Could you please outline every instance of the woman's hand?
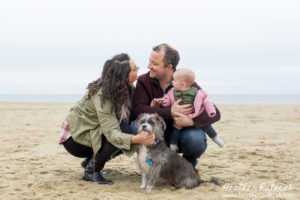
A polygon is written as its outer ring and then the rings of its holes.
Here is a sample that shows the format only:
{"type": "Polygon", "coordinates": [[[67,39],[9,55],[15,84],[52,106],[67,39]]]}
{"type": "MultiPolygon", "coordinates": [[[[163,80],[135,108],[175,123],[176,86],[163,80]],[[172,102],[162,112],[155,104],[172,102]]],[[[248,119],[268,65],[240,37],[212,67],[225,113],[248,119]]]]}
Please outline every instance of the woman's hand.
{"type": "Polygon", "coordinates": [[[132,136],[131,141],[131,143],[136,144],[142,144],[147,146],[153,144],[155,140],[155,134],[153,133],[151,133],[147,135],[140,134],[132,136]]]}
{"type": "Polygon", "coordinates": [[[194,126],[194,121],[186,115],[179,113],[175,112],[173,118],[173,119],[177,125],[182,126],[180,127],[194,126]]]}

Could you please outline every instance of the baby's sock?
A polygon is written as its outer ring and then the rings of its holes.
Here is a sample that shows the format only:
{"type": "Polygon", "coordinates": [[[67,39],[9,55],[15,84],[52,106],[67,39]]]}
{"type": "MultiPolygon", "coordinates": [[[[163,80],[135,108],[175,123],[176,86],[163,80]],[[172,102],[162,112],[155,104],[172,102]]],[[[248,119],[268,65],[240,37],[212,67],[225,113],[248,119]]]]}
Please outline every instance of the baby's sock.
{"type": "Polygon", "coordinates": [[[170,144],[170,149],[173,151],[177,151],[178,149],[178,148],[177,144],[170,144]]]}
{"type": "Polygon", "coordinates": [[[224,148],[224,142],[217,136],[216,136],[213,138],[212,139],[216,144],[222,148],[223,146],[224,148]]]}

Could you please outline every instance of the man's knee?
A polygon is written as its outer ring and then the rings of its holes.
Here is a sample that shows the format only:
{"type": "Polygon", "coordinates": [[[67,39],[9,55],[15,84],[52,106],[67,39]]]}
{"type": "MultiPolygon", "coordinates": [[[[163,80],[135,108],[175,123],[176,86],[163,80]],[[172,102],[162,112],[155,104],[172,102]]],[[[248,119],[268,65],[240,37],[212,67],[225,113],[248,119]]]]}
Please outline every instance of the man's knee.
{"type": "Polygon", "coordinates": [[[133,135],[137,135],[138,131],[137,125],[137,121],[135,120],[133,121],[132,121],[130,125],[131,127],[132,133],[133,135]]]}
{"type": "Polygon", "coordinates": [[[132,134],[134,134],[130,125],[127,123],[122,122],[120,125],[120,128],[123,133],[132,134]]]}
{"type": "Polygon", "coordinates": [[[194,130],[196,129],[186,129],[188,130],[184,130],[181,136],[181,142],[183,153],[186,155],[197,155],[199,156],[204,153],[207,147],[207,141],[205,133],[202,129],[194,130]]]}

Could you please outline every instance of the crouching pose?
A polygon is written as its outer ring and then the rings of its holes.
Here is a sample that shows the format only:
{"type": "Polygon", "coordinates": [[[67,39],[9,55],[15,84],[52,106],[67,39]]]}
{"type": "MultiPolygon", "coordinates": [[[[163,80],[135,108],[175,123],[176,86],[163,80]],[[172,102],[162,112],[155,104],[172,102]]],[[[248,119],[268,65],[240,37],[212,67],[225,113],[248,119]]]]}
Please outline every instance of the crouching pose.
{"type": "MultiPolygon", "coordinates": [[[[216,114],[216,110],[213,103],[210,100],[207,94],[204,90],[199,90],[191,85],[195,82],[195,73],[189,69],[186,68],[177,70],[173,74],[173,88],[169,90],[167,94],[166,94],[161,98],[154,98],[151,103],[151,106],[158,106],[162,105],[164,107],[168,107],[172,105],[177,100],[181,99],[180,105],[190,104],[194,106],[194,112],[188,115],[189,118],[194,118],[200,115],[205,109],[209,117],[214,117],[216,114]]],[[[181,132],[182,127],[181,127],[174,122],[173,125],[174,126],[172,134],[170,138],[170,148],[175,151],[179,150],[178,149],[178,144],[181,132]]],[[[221,147],[223,147],[224,143],[217,135],[217,133],[214,128],[210,125],[202,127],[202,128],[213,141],[221,147]]]]}
{"type": "MultiPolygon", "coordinates": [[[[215,106],[216,114],[212,117],[208,116],[207,112],[202,112],[198,117],[190,118],[187,116],[193,112],[193,105],[191,104],[180,105],[181,98],[168,107],[152,107],[151,104],[152,100],[156,98],[161,98],[173,88],[173,75],[176,70],[176,67],[179,61],[179,52],[167,44],[161,44],[154,47],[151,53],[148,67],[149,71],[139,77],[136,86],[136,92],[134,97],[133,110],[135,117],[139,116],[142,113],[156,113],[163,117],[166,123],[167,127],[164,134],[164,139],[168,146],[172,143],[171,139],[173,130],[173,121],[179,126],[182,127],[180,136],[176,143],[178,146],[178,152],[182,153],[182,157],[191,163],[195,168],[198,162],[198,159],[205,151],[207,147],[207,141],[205,131],[201,128],[212,124],[220,119],[220,112],[215,106]]],[[[191,85],[199,90],[202,88],[195,82],[191,85]]],[[[137,133],[135,123],[132,123],[132,128],[137,133]]]]}
{"type": "Polygon", "coordinates": [[[103,68],[101,77],[88,85],[88,91],[84,96],[70,111],[62,125],[60,142],[69,153],[77,157],[85,158],[82,165],[85,169],[83,176],[83,180],[97,182],[100,184],[108,184],[113,182],[104,178],[101,171],[107,161],[123,152],[128,153],[134,149],[132,144],[139,143],[145,145],[150,145],[154,143],[154,134],[145,137],[138,135],[132,135],[131,127],[128,125],[130,117],[132,105],[132,98],[134,91],[132,84],[136,81],[139,67],[137,67],[132,59],[126,54],[119,54],[106,61],[103,68]]]}

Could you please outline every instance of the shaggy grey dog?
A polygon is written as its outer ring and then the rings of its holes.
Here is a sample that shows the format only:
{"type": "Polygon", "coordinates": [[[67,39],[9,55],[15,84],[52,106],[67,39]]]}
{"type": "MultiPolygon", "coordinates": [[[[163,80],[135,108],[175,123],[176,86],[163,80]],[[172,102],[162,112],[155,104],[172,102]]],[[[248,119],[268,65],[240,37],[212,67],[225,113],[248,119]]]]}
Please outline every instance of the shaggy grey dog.
{"type": "Polygon", "coordinates": [[[142,172],[142,181],[141,188],[146,188],[146,192],[149,193],[151,192],[156,180],[159,176],[164,179],[169,183],[176,189],[183,187],[190,189],[197,186],[203,182],[200,178],[197,170],[185,159],[180,156],[175,152],[171,150],[167,146],[164,141],[164,131],[166,127],[165,123],[162,117],[156,114],[145,114],[140,115],[137,120],[137,125],[139,134],[146,134],[155,133],[155,142],[153,145],[147,146],[140,144],[138,152],[138,163],[140,168],[142,172]]]}

